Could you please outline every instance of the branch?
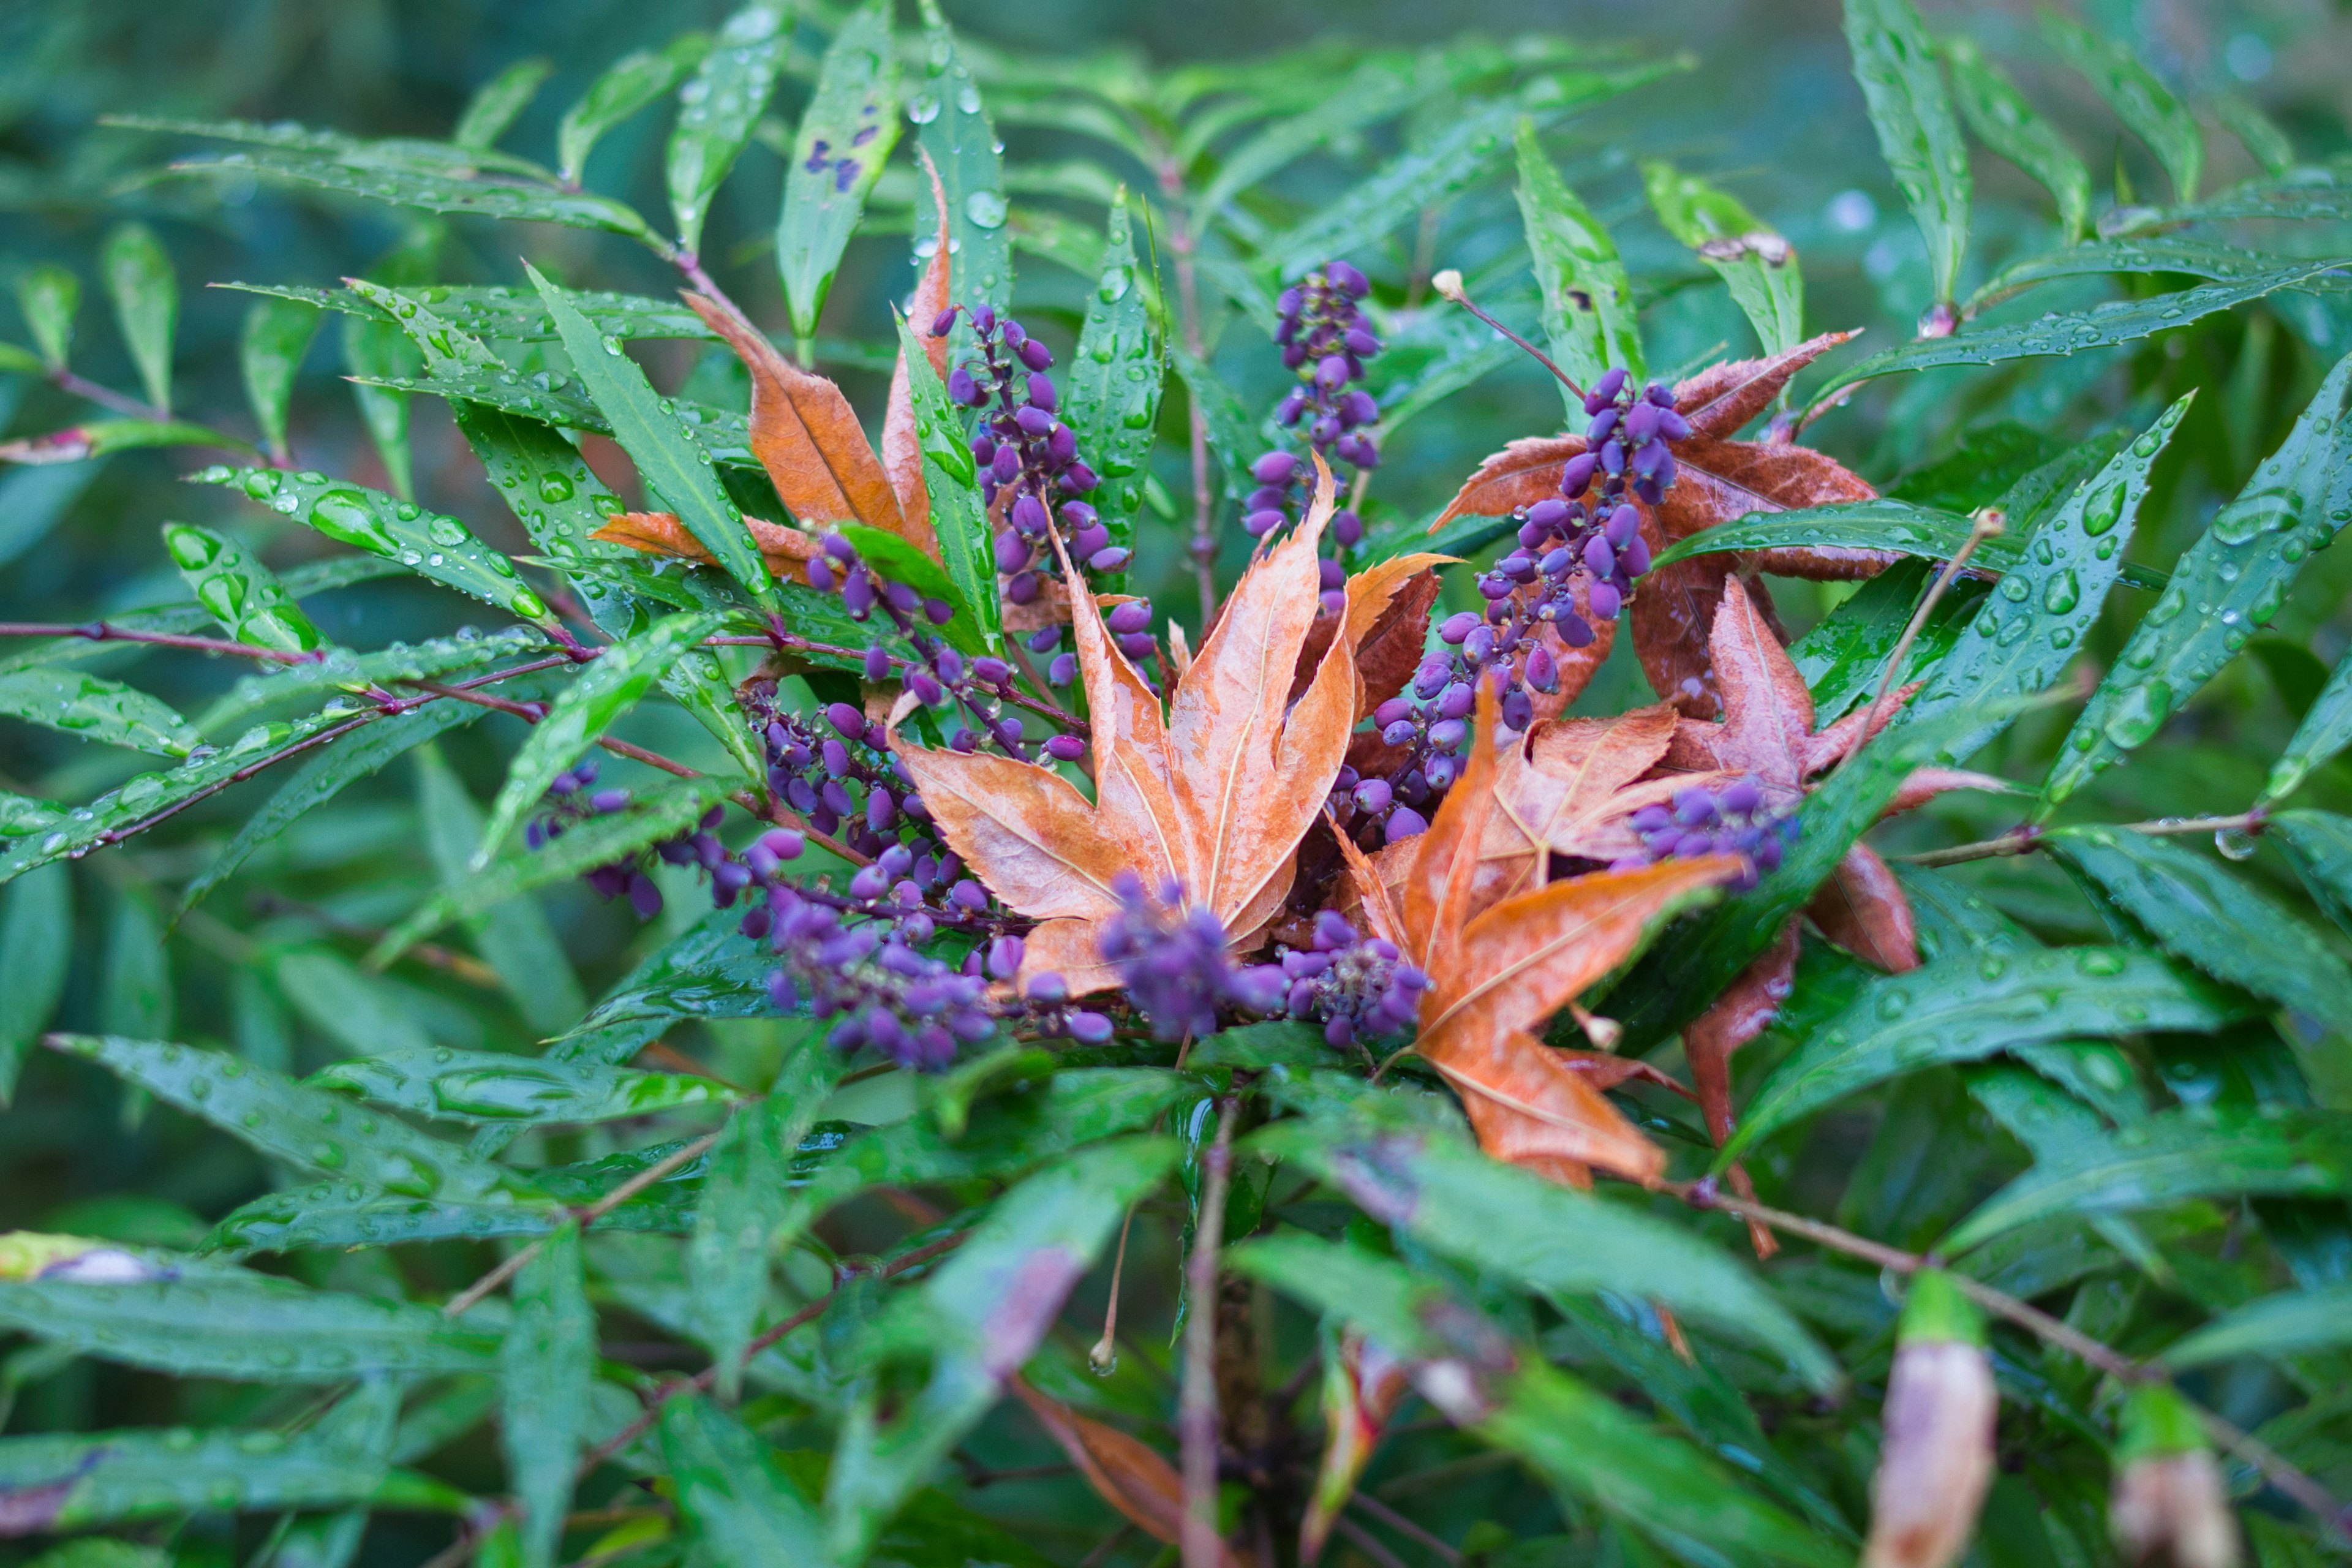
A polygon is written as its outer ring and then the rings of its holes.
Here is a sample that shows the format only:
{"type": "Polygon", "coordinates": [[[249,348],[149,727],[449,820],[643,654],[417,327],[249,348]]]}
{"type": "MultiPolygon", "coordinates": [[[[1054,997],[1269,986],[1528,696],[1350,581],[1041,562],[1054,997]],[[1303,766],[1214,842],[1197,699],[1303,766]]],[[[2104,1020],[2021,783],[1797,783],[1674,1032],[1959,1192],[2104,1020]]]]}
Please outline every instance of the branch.
{"type": "Polygon", "coordinates": [[[118,641],[158,645],[289,664],[321,662],[326,656],[323,650],[285,650],[229,640],[122,627],[101,620],[81,624],[0,622],[0,637],[81,638],[97,642],[118,641]]]}
{"type": "Polygon", "coordinates": [[[1885,721],[1890,698],[1906,657],[1924,626],[1970,556],[1986,540],[2000,535],[2005,529],[2005,514],[1988,506],[1975,513],[1969,536],[1941,571],[1910,618],[1889,658],[1878,689],[1853,749],[1847,752],[1847,759],[1859,754],[1885,721]]]}
{"type": "Polygon", "coordinates": [[[1230,1094],[1219,1100],[1217,1130],[1202,1159],[1203,1173],[1192,1247],[1186,1268],[1187,1318],[1178,1422],[1183,1494],[1181,1544],[1183,1568],[1221,1568],[1224,1554],[1218,1530],[1218,1402],[1214,1367],[1219,1260],[1237,1105],[1230,1094]]]}
{"type": "MultiPolygon", "coordinates": [[[[1908,864],[1935,867],[2028,853],[2042,847],[2044,830],[2037,825],[2021,825],[1994,838],[1894,858],[1908,864]]],[[[2270,811],[2260,806],[2232,816],[2163,818],[2120,825],[2124,829],[2149,836],[2167,836],[2230,831],[2261,833],[2268,822],[2270,811]]]]}

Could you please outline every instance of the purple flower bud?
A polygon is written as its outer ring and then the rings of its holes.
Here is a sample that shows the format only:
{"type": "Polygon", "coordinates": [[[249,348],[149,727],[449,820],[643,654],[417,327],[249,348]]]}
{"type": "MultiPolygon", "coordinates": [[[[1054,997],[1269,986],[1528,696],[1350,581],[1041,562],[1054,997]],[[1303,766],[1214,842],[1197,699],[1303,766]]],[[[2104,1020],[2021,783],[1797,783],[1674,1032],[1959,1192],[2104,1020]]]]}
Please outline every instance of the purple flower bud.
{"type": "Polygon", "coordinates": [[[1115,573],[1124,570],[1133,552],[1126,547],[1113,547],[1099,551],[1088,557],[1087,564],[1090,570],[1105,573],[1115,573]]]}
{"type": "Polygon", "coordinates": [[[1622,548],[1619,563],[1628,577],[1638,577],[1650,570],[1651,553],[1647,542],[1638,532],[1622,548]]]}
{"type": "Polygon", "coordinates": [[[1059,645],[1063,629],[1058,626],[1048,626],[1034,633],[1026,640],[1025,645],[1033,653],[1045,654],[1054,651],[1059,645]]]}
{"type": "Polygon", "coordinates": [[[1343,509],[1334,513],[1329,523],[1331,534],[1339,547],[1351,549],[1360,543],[1364,536],[1364,527],[1359,516],[1352,510],[1343,509]]]}
{"type": "Polygon", "coordinates": [[[1286,484],[1294,478],[1298,468],[1298,460],[1293,453],[1274,450],[1259,458],[1252,467],[1252,474],[1261,484],[1274,486],[1286,484]]]}
{"type": "Polygon", "coordinates": [[[1451,752],[1459,747],[1468,736],[1468,727],[1465,721],[1458,719],[1443,720],[1430,728],[1430,740],[1432,746],[1443,752],[1451,752]]]}
{"type": "Polygon", "coordinates": [[[1387,841],[1391,843],[1419,836],[1426,832],[1429,825],[1426,818],[1411,807],[1400,805],[1391,812],[1384,824],[1387,841]]]}
{"type": "Polygon", "coordinates": [[[1581,554],[1583,563],[1595,578],[1606,578],[1613,574],[1615,563],[1614,554],[1606,538],[1599,533],[1588,538],[1581,554]]]}
{"type": "Polygon", "coordinates": [[[810,560],[805,568],[805,574],[812,587],[822,593],[830,592],[835,585],[835,574],[828,563],[822,558],[810,560]]]}
{"type": "Polygon", "coordinates": [[[1416,725],[1411,718],[1401,718],[1390,721],[1382,726],[1381,733],[1384,742],[1392,746],[1405,746],[1412,741],[1416,732],[1416,725]]]}
{"type": "Polygon", "coordinates": [[[1370,425],[1378,421],[1380,413],[1377,402],[1366,391],[1356,389],[1346,394],[1340,401],[1339,408],[1343,422],[1356,426],[1370,425]]]}
{"type": "Polygon", "coordinates": [[[1046,971],[1034,974],[1027,981],[1024,990],[1025,997],[1032,1002],[1049,1005],[1066,1000],[1068,994],[1067,982],[1059,972],[1046,971]]]}
{"type": "Polygon", "coordinates": [[[1624,436],[1628,442],[1638,445],[1647,441],[1657,433],[1659,410],[1654,404],[1643,402],[1636,405],[1624,419],[1624,436]]]}
{"type": "Polygon", "coordinates": [[[1081,493],[1089,492],[1098,485],[1099,481],[1093,470],[1083,462],[1073,462],[1061,477],[1061,482],[1066,489],[1081,493]]]}
{"type": "Polygon", "coordinates": [[[1632,460],[1636,472],[1659,478],[1671,471],[1672,458],[1670,450],[1663,440],[1653,437],[1641,446],[1632,460]]]}
{"type": "Polygon", "coordinates": [[[1281,526],[1287,521],[1286,514],[1280,510],[1265,510],[1250,513],[1242,520],[1244,531],[1255,537],[1262,537],[1281,526]]]}
{"type": "Polygon", "coordinates": [[[1499,716],[1504,726],[1516,731],[1526,731],[1533,722],[1533,709],[1531,700],[1524,689],[1514,689],[1501,700],[1499,716]]]}
{"type": "Polygon", "coordinates": [[[891,668],[890,658],[886,649],[878,646],[868,648],[863,662],[865,679],[878,682],[887,678],[891,668]]]}
{"type": "Polygon", "coordinates": [[[924,598],[921,603],[922,615],[929,623],[935,626],[945,626],[954,618],[954,607],[947,602],[937,598],[924,598]]]}
{"type": "Polygon", "coordinates": [[[1350,328],[1345,334],[1343,341],[1350,353],[1360,357],[1370,357],[1378,353],[1381,346],[1378,339],[1370,331],[1360,327],[1350,328]]]}
{"type": "Polygon", "coordinates": [[[1044,437],[1049,436],[1055,426],[1053,416],[1044,409],[1034,405],[1025,405],[1015,412],[1014,419],[1022,433],[1033,437],[1044,437]]]}
{"type": "Polygon", "coordinates": [[[1687,439],[1693,430],[1687,420],[1682,414],[1671,408],[1661,409],[1656,425],[1656,433],[1670,442],[1687,439]]]}
{"type": "Polygon", "coordinates": [[[1434,709],[1442,720],[1460,720],[1467,717],[1475,706],[1475,689],[1468,681],[1456,681],[1448,685],[1439,697],[1434,709]]]}
{"type": "Polygon", "coordinates": [[[1015,605],[1025,605],[1034,601],[1040,591],[1038,577],[1035,573],[1024,570],[1011,577],[1004,586],[1004,596],[1015,605]]]}
{"type": "Polygon", "coordinates": [[[827,720],[841,735],[847,739],[861,739],[865,733],[866,722],[864,714],[859,709],[846,702],[835,702],[827,707],[825,713],[827,720]]]}
{"type": "Polygon", "coordinates": [[[632,909],[641,921],[651,921],[662,911],[663,897],[657,886],[641,871],[631,875],[627,889],[627,897],[632,909]]]}
{"type": "Polygon", "coordinates": [[[862,568],[852,571],[843,587],[844,605],[853,616],[861,619],[872,610],[876,596],[872,578],[862,568]]]}
{"type": "Polygon", "coordinates": [[[1589,487],[1598,463],[1596,453],[1588,451],[1570,458],[1564,465],[1560,487],[1563,495],[1570,498],[1580,496],[1589,487]]]}
{"type": "Polygon", "coordinates": [[[1330,283],[1352,299],[1362,299],[1369,293],[1369,280],[1357,268],[1343,260],[1334,260],[1326,264],[1324,274],[1330,283]]]}
{"type": "Polygon", "coordinates": [[[924,706],[937,706],[946,699],[946,692],[941,684],[928,672],[919,668],[909,669],[906,678],[905,686],[924,706]]]}
{"type": "Polygon", "coordinates": [[[1021,571],[1031,563],[1033,547],[1013,529],[1006,529],[996,536],[994,543],[994,559],[999,571],[1008,575],[1021,571]]]}
{"type": "Polygon", "coordinates": [[[982,393],[968,369],[958,365],[950,373],[948,388],[951,400],[959,404],[971,406],[979,406],[986,402],[986,395],[982,393]]]}
{"type": "Polygon", "coordinates": [[[1352,796],[1355,805],[1360,809],[1376,816],[1388,809],[1392,803],[1393,789],[1386,780],[1375,778],[1364,781],[1357,785],[1352,796]]]}
{"type": "Polygon", "coordinates": [[[1562,616],[1556,625],[1563,643],[1572,648],[1579,648],[1591,645],[1595,639],[1595,633],[1581,616],[1570,612],[1562,616]]]}
{"type": "Polygon", "coordinates": [[[992,461],[990,472],[999,484],[1010,483],[1018,477],[1022,468],[1022,457],[1017,447],[1010,444],[999,446],[992,461]]]}
{"type": "Polygon", "coordinates": [[[1062,762],[1076,762],[1086,754],[1087,743],[1075,735],[1058,734],[1048,739],[1045,743],[1045,749],[1048,754],[1062,762]]]}
{"type": "Polygon", "coordinates": [[[1276,418],[1279,424],[1286,427],[1295,426],[1309,405],[1307,395],[1303,390],[1295,389],[1286,395],[1278,406],[1276,418]]]}
{"type": "Polygon", "coordinates": [[[1027,378],[1026,389],[1029,406],[1049,414],[1057,409],[1057,394],[1054,384],[1049,377],[1042,374],[1034,374],[1027,378]]]}
{"type": "Polygon", "coordinates": [[[971,668],[973,679],[986,685],[999,685],[1011,678],[1011,668],[1005,660],[992,656],[980,656],[972,660],[971,668]]]}
{"type": "Polygon", "coordinates": [[[1131,660],[1141,660],[1150,656],[1155,650],[1156,646],[1155,639],[1147,632],[1116,637],[1118,647],[1131,660]]]}
{"type": "Polygon", "coordinates": [[[1110,535],[1108,529],[1097,522],[1078,531],[1070,538],[1069,546],[1073,555],[1082,558],[1088,557],[1109,547],[1110,535]]]}
{"type": "Polygon", "coordinates": [[[1113,607],[1106,620],[1110,630],[1116,634],[1136,633],[1146,629],[1150,622],[1150,606],[1141,601],[1127,601],[1113,607]]]}
{"type": "Polygon", "coordinates": [[[1644,389],[1643,397],[1649,404],[1663,408],[1671,408],[1674,403],[1674,391],[1663,382],[1652,381],[1644,389]]]}
{"type": "Polygon", "coordinates": [[[935,338],[942,338],[950,335],[954,327],[958,312],[957,308],[951,306],[939,313],[930,325],[929,335],[935,338]]]}
{"type": "Polygon", "coordinates": [[[1622,367],[1608,370],[1590,391],[1586,399],[1588,413],[1598,414],[1600,406],[1613,403],[1622,391],[1629,378],[1628,374],[1622,367]]]}
{"type": "Polygon", "coordinates": [[[1448,617],[1439,627],[1440,639],[1450,645],[1461,646],[1473,630],[1480,625],[1480,618],[1475,612],[1461,611],[1448,617]]]}
{"type": "MultiPolygon", "coordinates": [[[[1033,338],[1024,340],[1016,350],[1016,355],[1024,366],[1034,372],[1045,372],[1053,363],[1053,356],[1042,342],[1033,338]]],[[[1035,384],[1033,380],[1031,390],[1034,399],[1035,384]]]]}
{"type": "Polygon", "coordinates": [[[1625,467],[1625,454],[1623,447],[1618,441],[1612,439],[1602,443],[1599,449],[1600,465],[1603,472],[1613,476],[1623,473],[1625,467]]]}
{"type": "Polygon", "coordinates": [[[1597,444],[1605,441],[1616,431],[1621,420],[1620,411],[1613,405],[1603,408],[1589,424],[1586,437],[1589,444],[1597,444]]]}
{"type": "Polygon", "coordinates": [[[1318,361],[1316,369],[1316,380],[1324,387],[1335,390],[1343,385],[1350,379],[1350,367],[1346,356],[1338,354],[1328,354],[1318,361]]]}
{"type": "Polygon", "coordinates": [[[1622,607],[1622,595],[1613,584],[1603,582],[1595,582],[1589,591],[1589,605],[1594,616],[1602,620],[1615,620],[1622,607]]]}
{"type": "Polygon", "coordinates": [[[1050,684],[1058,687],[1068,686],[1076,678],[1077,671],[1076,662],[1073,655],[1066,653],[1055,657],[1048,669],[1048,679],[1050,684]]]}
{"type": "Polygon", "coordinates": [[[1557,662],[1548,648],[1539,644],[1528,653],[1526,673],[1528,685],[1548,695],[1558,691],[1559,684],[1557,662]]]}

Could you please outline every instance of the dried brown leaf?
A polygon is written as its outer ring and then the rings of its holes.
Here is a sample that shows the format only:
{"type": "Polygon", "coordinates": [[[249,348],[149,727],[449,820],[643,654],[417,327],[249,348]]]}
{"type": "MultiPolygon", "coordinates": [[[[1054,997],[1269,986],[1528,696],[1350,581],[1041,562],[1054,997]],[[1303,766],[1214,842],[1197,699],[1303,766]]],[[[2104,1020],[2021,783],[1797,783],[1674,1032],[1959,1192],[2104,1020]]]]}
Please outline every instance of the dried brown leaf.
{"type": "MultiPolygon", "coordinates": [[[[717,561],[708,548],[696,539],[676,514],[665,512],[625,512],[615,514],[590,537],[601,542],[617,543],[645,552],[715,566],[717,561]]],[[[780,578],[805,583],[807,563],[822,551],[818,540],[798,529],[746,516],[745,521],[770,571],[780,578]]]]}
{"type": "Polygon", "coordinates": [[[1355,716],[1359,721],[1402,688],[1423,657],[1431,611],[1441,586],[1435,570],[1458,559],[1442,554],[1412,553],[1388,558],[1347,580],[1348,608],[1343,618],[1327,616],[1318,617],[1303,645],[1290,695],[1293,701],[1303,696],[1331,642],[1344,631],[1356,660],[1360,686],[1355,716]]]}
{"type": "Polygon", "coordinates": [[[1521,743],[1507,747],[1499,760],[1496,787],[1498,808],[1486,823],[1474,906],[1481,910],[1499,899],[1549,879],[1538,874],[1539,847],[1547,846],[1554,857],[1607,860],[1638,847],[1629,832],[1609,833],[1610,825],[1694,782],[1686,778],[1643,782],[1643,776],[1664,758],[1676,728],[1674,710],[1662,704],[1611,717],[1553,721],[1538,724],[1521,743]]]}
{"type": "MultiPolygon", "coordinates": [[[[940,558],[911,396],[911,383],[903,347],[892,375],[881,444],[882,459],[904,521],[906,536],[935,559],[940,558]]],[[[917,154],[931,184],[936,210],[940,216],[935,249],[909,303],[908,321],[921,341],[932,369],[943,383],[949,373],[949,340],[930,336],[931,323],[952,303],[949,208],[941,182],[929,152],[918,146],[917,154]]]]}
{"type": "Polygon", "coordinates": [[[1325,1365],[1322,1399],[1327,1440],[1309,1506],[1300,1527],[1299,1561],[1311,1565],[1318,1559],[1328,1534],[1383,1432],[1410,1386],[1409,1367],[1354,1329],[1342,1332],[1335,1355],[1325,1365]]]}
{"type": "MultiPolygon", "coordinates": [[[[1797,923],[1792,919],[1769,948],[1750,963],[1706,1012],[1684,1029],[1684,1046],[1701,1109],[1710,1132],[1718,1146],[1736,1130],[1730,1072],[1731,1058],[1737,1049],[1768,1027],[1792,988],[1799,947],[1797,923]]],[[[1759,1258],[1770,1257],[1779,1245],[1768,1227],[1752,1220],[1748,1225],[1752,1246],[1759,1258]]],[[[1755,1190],[1744,1166],[1735,1163],[1728,1174],[1736,1193],[1752,1199],[1755,1190]]]]}
{"type": "Polygon", "coordinates": [[[1888,864],[1868,847],[1856,843],[1841,860],[1832,879],[1817,891],[1805,913],[1829,940],[1876,968],[1890,973],[1903,973],[1920,965],[1915,915],[1906,896],[1888,864]]]}
{"type": "MultiPolygon", "coordinates": [[[[1008,1387],[1032,1413],[1099,1495],[1130,1522],[1157,1541],[1172,1544],[1180,1539],[1184,1513],[1181,1477],[1160,1453],[1129,1434],[1084,1415],[1068,1405],[1043,1394],[1017,1376],[1008,1380],[1008,1387]]],[[[1240,1568],[1237,1560],[1226,1550],[1223,1563],[1240,1568]]]]}
{"type": "Polygon", "coordinates": [[[1675,404],[1697,435],[1728,438],[1762,413],[1796,374],[1824,353],[1858,336],[1857,331],[1827,332],[1770,357],[1722,363],[1676,384],[1675,404]]]}

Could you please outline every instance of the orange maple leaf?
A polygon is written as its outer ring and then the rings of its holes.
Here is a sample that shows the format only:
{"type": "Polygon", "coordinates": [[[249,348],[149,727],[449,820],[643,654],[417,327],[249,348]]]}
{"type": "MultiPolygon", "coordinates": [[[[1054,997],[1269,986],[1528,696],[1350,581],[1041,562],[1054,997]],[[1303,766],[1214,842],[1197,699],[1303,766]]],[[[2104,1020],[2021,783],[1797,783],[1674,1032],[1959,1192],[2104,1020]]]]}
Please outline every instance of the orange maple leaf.
{"type": "Polygon", "coordinates": [[[1011,908],[1042,921],[1028,936],[1021,979],[1058,972],[1076,996],[1118,984],[1098,950],[1101,927],[1121,910],[1112,881],[1130,870],[1150,889],[1175,883],[1186,906],[1208,910],[1241,949],[1252,947],[1291,889],[1298,844],[1316,819],[1341,764],[1359,704],[1353,647],[1346,637],[1335,638],[1295,706],[1288,700],[1299,655],[1320,608],[1317,543],[1334,506],[1330,476],[1318,466],[1318,491],[1307,517],[1287,540],[1255,563],[1228,597],[1223,615],[1172,689],[1167,710],[1113,642],[1090,595],[1073,595],[1073,631],[1090,717],[1096,798],[1091,802],[1055,772],[1005,757],[897,745],[940,832],[980,879],[1011,908]]]}

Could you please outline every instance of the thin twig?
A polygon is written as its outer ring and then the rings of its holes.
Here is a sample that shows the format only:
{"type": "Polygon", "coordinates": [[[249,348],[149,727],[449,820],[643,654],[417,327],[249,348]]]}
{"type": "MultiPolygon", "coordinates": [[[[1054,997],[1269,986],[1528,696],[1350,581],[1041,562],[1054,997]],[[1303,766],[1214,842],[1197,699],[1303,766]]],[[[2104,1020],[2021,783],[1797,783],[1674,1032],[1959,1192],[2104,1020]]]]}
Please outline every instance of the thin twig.
{"type": "Polygon", "coordinates": [[[1081,1563],[1078,1568],[1100,1568],[1109,1561],[1110,1556],[1136,1528],[1131,1522],[1123,1521],[1120,1526],[1096,1546],[1081,1563]]]}
{"type": "Polygon", "coordinates": [[[1975,513],[1969,534],[1942,570],[1909,620],[1887,662],[1877,690],[1854,744],[1839,765],[1861,752],[1884,722],[1889,701],[1907,655],[1934,610],[1969,559],[1986,540],[2000,535],[2005,529],[2005,516],[1995,508],[1986,507],[1975,513]]]}
{"type": "Polygon", "coordinates": [[[82,376],[62,366],[48,372],[47,378],[60,390],[99,405],[129,418],[148,423],[169,422],[168,413],[82,376]]]}
{"type": "Polygon", "coordinates": [[[1572,396],[1581,400],[1586,394],[1549,356],[1483,310],[1468,298],[1458,272],[1449,269],[1436,274],[1431,281],[1438,293],[1464,309],[1519,347],[1549,370],[1572,396]]]}
{"type": "MultiPolygon", "coordinates": [[[[621,1184],[594,1203],[572,1213],[583,1230],[626,1200],[707,1152],[721,1136],[715,1131],[686,1144],[621,1184]]],[[[545,1245],[542,1237],[521,1247],[445,1305],[445,1315],[454,1318],[461,1315],[517,1273],[545,1245]]]]}
{"type": "Polygon", "coordinates": [[[1360,1508],[1379,1521],[1412,1538],[1448,1563],[1460,1563],[1462,1554],[1444,1541],[1367,1492],[1359,1490],[1349,1494],[1349,1506],[1360,1508]]]}
{"type": "Polygon", "coordinates": [[[1199,1214],[1186,1270],[1187,1316],[1178,1420],[1184,1508],[1181,1536],[1182,1568],[1220,1568],[1224,1554],[1218,1530],[1219,1410],[1214,1365],[1219,1262],[1223,1215],[1231,1169],[1231,1148],[1237,1117],[1234,1099],[1229,1094],[1218,1101],[1218,1124],[1213,1142],[1203,1154],[1199,1214]]]}
{"type": "Polygon", "coordinates": [[[1334,1520],[1336,1529],[1381,1568],[1409,1568],[1405,1563],[1375,1536],[1343,1512],[1334,1520]]]}
{"type": "Polygon", "coordinates": [[[122,627],[101,620],[79,624],[21,622],[0,622],[0,637],[53,637],[149,644],[289,664],[321,662],[326,656],[323,650],[285,650],[230,640],[122,627]]]}
{"type": "MultiPolygon", "coordinates": [[[[425,679],[403,681],[441,697],[455,699],[522,718],[534,725],[546,716],[545,704],[520,701],[482,694],[425,679]]],[[[598,737],[594,743],[610,753],[634,760],[685,779],[703,776],[698,770],[625,741],[606,735],[598,737]]]]}
{"type": "MultiPolygon", "coordinates": [[[[2031,824],[2018,826],[1994,838],[1893,858],[1927,868],[2028,853],[2042,847],[2045,829],[2031,824]]],[[[2119,825],[2122,829],[2153,837],[2231,831],[2261,832],[2270,819],[2268,809],[2258,807],[2241,814],[2213,816],[2165,818],[2119,825]]]]}
{"type": "Polygon", "coordinates": [[[1123,1221],[1117,1247],[1102,1336],[1088,1352],[1089,1366],[1098,1374],[1107,1375],[1117,1364],[1116,1337],[1123,1270],[1129,1236],[1136,1209],[1131,1204],[1123,1221]]]}

